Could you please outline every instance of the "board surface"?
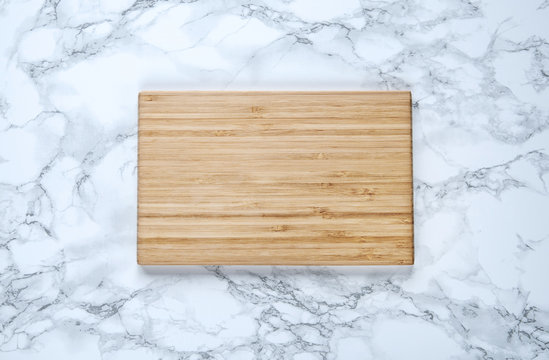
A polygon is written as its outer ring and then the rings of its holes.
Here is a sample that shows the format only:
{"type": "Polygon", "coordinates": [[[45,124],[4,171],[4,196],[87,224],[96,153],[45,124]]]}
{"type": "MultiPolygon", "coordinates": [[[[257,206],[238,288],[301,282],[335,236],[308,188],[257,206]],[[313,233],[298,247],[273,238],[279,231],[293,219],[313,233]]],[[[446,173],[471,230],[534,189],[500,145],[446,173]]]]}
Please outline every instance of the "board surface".
{"type": "Polygon", "coordinates": [[[373,265],[380,264],[413,264],[413,210],[412,177],[411,98],[410,92],[143,92],[139,94],[138,169],[138,263],[145,264],[373,265]]]}

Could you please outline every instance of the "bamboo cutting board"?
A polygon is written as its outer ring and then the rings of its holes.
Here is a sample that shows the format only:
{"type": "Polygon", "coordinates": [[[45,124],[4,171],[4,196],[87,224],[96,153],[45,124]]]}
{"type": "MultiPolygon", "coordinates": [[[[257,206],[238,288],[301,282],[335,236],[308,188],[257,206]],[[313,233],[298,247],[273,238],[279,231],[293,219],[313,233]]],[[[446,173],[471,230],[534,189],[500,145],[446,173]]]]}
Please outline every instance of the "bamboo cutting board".
{"type": "Polygon", "coordinates": [[[139,95],[138,206],[138,263],[143,264],[257,264],[324,265],[413,264],[411,97],[409,92],[144,92],[139,95]]]}

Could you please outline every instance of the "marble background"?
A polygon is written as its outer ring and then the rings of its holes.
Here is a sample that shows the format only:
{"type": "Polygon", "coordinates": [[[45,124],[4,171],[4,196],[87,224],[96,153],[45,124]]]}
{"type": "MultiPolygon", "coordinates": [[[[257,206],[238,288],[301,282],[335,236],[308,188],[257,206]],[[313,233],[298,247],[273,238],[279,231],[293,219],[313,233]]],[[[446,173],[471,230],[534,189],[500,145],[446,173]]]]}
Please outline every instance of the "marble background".
{"type": "Polygon", "coordinates": [[[400,359],[549,359],[549,0],[499,1],[346,0],[342,1],[286,0],[277,1],[33,0],[0,0],[0,359],[400,359]],[[413,95],[416,264],[412,267],[222,267],[144,268],[136,264],[136,200],[137,92],[157,89],[411,90],[413,95]]]}

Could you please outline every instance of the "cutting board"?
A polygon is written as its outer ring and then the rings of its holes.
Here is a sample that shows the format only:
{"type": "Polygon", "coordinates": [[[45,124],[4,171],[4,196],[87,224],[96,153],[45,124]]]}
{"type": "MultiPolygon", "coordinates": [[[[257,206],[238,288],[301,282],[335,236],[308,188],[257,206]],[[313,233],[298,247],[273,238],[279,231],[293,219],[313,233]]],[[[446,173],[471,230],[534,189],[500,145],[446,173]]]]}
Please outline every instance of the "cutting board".
{"type": "Polygon", "coordinates": [[[138,263],[145,264],[372,265],[377,264],[413,264],[413,227],[411,97],[410,92],[143,92],[139,94],[138,167],[138,263]]]}

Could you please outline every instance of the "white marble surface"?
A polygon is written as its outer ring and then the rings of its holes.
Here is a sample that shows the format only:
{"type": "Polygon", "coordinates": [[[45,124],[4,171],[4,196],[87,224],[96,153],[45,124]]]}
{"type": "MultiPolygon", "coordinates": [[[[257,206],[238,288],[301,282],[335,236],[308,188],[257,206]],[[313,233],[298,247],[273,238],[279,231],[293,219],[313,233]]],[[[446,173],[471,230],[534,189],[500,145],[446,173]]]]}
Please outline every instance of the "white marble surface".
{"type": "Polygon", "coordinates": [[[0,9],[0,359],[438,359],[461,358],[504,359],[549,359],[549,0],[492,1],[366,1],[178,1],[128,0],[119,1],[1,0],[0,9]],[[270,89],[413,90],[416,263],[413,267],[336,268],[233,267],[143,268],[136,265],[136,104],[138,91],[157,89],[270,89]]]}

